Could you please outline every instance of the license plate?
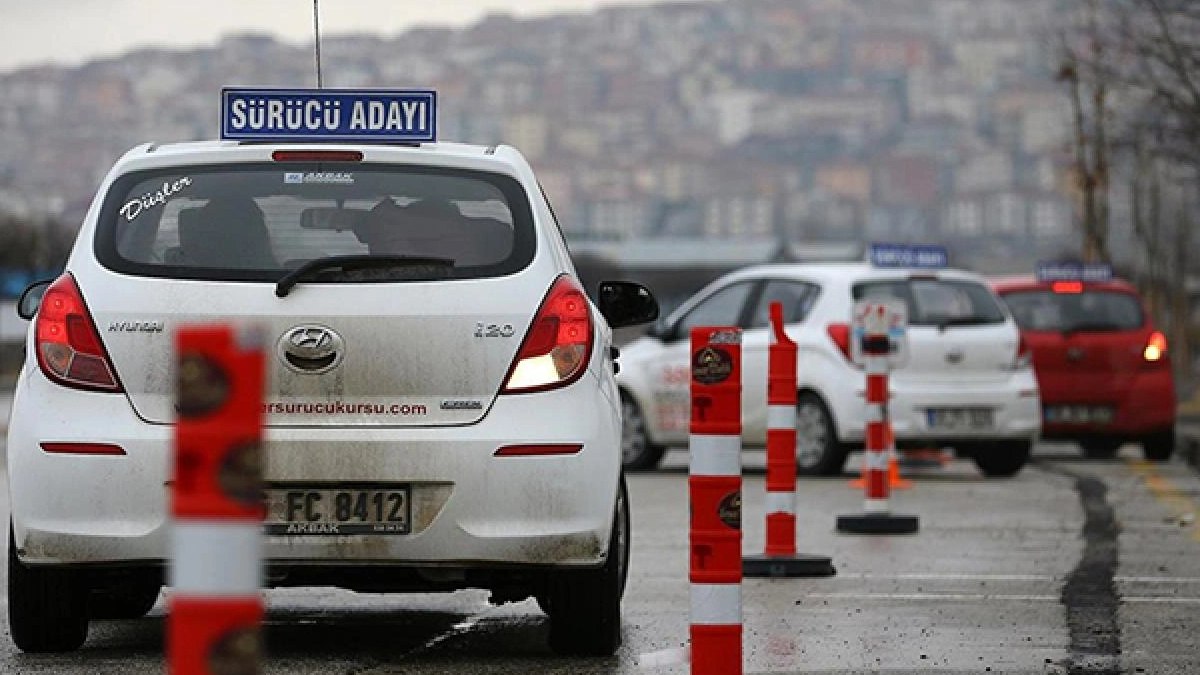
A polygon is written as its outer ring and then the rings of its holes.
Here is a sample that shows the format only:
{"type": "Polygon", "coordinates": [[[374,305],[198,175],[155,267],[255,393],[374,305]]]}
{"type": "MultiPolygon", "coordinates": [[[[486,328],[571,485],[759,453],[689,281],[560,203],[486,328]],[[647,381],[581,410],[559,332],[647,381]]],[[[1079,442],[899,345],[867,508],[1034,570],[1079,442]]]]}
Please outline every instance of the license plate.
{"type": "Polygon", "coordinates": [[[266,533],[273,535],[380,535],[409,534],[411,525],[411,487],[406,486],[360,487],[270,488],[266,490],[266,533]]]}
{"type": "Polygon", "coordinates": [[[937,431],[974,431],[991,429],[993,425],[993,410],[989,408],[931,408],[926,410],[926,416],[929,429],[937,431]]]}
{"type": "Polygon", "coordinates": [[[1044,420],[1049,423],[1072,424],[1106,424],[1111,423],[1113,416],[1113,408],[1104,406],[1069,405],[1061,406],[1047,406],[1044,410],[1044,420]]]}

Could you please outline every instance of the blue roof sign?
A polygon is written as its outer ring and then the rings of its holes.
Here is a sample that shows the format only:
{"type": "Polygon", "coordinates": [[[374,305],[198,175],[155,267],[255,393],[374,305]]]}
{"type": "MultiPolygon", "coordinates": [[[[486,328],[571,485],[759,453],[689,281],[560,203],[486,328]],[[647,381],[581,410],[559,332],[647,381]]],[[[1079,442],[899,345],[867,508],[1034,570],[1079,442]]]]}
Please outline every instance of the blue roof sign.
{"type": "Polygon", "coordinates": [[[945,268],[948,264],[948,253],[945,247],[934,245],[919,245],[872,243],[869,248],[869,259],[872,264],[878,267],[905,268],[945,268]]]}
{"type": "Polygon", "coordinates": [[[436,141],[436,92],[431,90],[269,89],[224,88],[222,92],[222,115],[221,138],[225,140],[280,141],[363,141],[414,143],[436,141]]]}
{"type": "Polygon", "coordinates": [[[1036,278],[1043,282],[1063,281],[1105,282],[1114,278],[1111,265],[1099,263],[1055,262],[1038,262],[1036,269],[1036,278]]]}

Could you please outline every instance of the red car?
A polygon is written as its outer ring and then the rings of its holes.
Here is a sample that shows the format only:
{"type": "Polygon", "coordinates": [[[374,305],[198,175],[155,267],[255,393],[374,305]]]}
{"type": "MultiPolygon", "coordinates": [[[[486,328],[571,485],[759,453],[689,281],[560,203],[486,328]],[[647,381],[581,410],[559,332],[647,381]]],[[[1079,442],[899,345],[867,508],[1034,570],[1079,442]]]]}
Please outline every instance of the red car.
{"type": "Polygon", "coordinates": [[[1129,283],[1104,274],[1043,274],[1041,269],[1038,276],[994,280],[991,285],[1009,307],[1030,350],[1040,390],[1043,418],[1042,439],[1079,442],[1088,458],[1109,458],[1126,442],[1140,442],[1146,460],[1165,461],[1171,456],[1175,443],[1176,396],[1166,336],[1154,326],[1136,289],[1129,283]]]}

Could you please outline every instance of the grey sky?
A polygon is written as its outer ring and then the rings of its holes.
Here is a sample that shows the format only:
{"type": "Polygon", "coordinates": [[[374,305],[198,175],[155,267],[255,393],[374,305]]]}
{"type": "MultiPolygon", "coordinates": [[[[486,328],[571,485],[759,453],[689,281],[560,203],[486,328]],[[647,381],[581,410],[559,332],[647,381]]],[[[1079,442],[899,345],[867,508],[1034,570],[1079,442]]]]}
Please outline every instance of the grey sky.
{"type": "MultiPolygon", "coordinates": [[[[115,54],[140,46],[184,47],[214,43],[223,34],[250,30],[270,32],[285,40],[299,42],[312,40],[312,0],[0,0],[0,71],[47,62],[74,64],[96,57],[115,54]]],[[[490,11],[504,11],[519,15],[590,11],[601,5],[651,4],[656,0],[320,0],[322,33],[366,32],[392,35],[418,24],[460,25],[472,22],[490,11]]]]}

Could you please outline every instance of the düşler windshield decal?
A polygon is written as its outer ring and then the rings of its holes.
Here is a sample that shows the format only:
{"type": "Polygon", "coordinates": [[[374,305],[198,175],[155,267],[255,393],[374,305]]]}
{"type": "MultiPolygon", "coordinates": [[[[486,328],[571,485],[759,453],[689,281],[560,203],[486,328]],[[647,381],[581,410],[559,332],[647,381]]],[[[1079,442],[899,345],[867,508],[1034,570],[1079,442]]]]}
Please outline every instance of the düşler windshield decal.
{"type": "Polygon", "coordinates": [[[152,192],[148,192],[137,198],[127,202],[121,207],[120,212],[127,222],[131,222],[147,209],[163,205],[169,197],[192,185],[192,179],[188,177],[182,177],[174,181],[164,181],[159,189],[152,192]]]}

